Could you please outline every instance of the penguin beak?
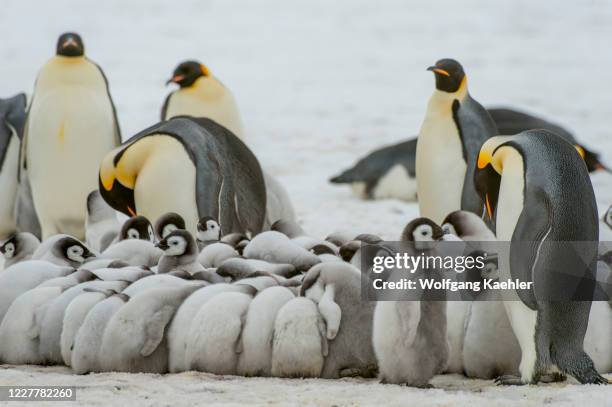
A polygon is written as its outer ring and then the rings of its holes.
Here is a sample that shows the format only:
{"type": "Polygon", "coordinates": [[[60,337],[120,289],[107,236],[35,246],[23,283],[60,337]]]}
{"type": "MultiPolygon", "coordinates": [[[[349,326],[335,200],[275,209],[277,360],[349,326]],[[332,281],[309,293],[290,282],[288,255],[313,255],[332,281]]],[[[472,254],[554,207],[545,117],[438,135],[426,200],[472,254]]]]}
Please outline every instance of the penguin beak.
{"type": "Polygon", "coordinates": [[[490,202],[489,196],[488,192],[486,195],[485,193],[485,204],[488,216],[490,220],[493,220],[493,213],[490,202]]]}
{"type": "Polygon", "coordinates": [[[90,252],[86,252],[88,253],[85,253],[83,257],[86,259],[87,259],[91,258],[96,257],[94,253],[90,252]]]}
{"type": "Polygon", "coordinates": [[[163,240],[159,242],[154,246],[162,250],[166,251],[169,247],[166,240],[163,240]]]}
{"type": "Polygon", "coordinates": [[[185,78],[184,75],[176,75],[174,76],[166,82],[166,85],[168,85],[171,83],[175,83],[177,84],[185,78]]]}
{"type": "Polygon", "coordinates": [[[431,71],[435,73],[440,74],[445,76],[450,77],[450,75],[447,71],[440,68],[438,68],[435,66],[431,66],[426,69],[429,71],[431,71]]]}

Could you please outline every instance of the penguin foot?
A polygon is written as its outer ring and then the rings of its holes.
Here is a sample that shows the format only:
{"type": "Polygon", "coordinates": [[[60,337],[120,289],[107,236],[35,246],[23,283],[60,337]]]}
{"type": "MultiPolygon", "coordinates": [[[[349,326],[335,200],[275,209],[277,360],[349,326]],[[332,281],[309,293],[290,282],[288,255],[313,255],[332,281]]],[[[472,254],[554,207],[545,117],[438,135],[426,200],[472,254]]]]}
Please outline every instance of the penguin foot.
{"type": "Polygon", "coordinates": [[[341,370],[340,369],[339,376],[340,378],[351,377],[356,377],[361,376],[362,371],[358,368],[346,368],[341,370]]]}
{"type": "Polygon", "coordinates": [[[501,386],[518,386],[527,384],[527,383],[523,381],[521,377],[512,375],[502,375],[500,376],[499,376],[494,379],[494,383],[501,386]]]}
{"type": "Polygon", "coordinates": [[[542,383],[552,383],[563,382],[567,380],[567,376],[565,374],[558,372],[554,372],[554,373],[542,375],[539,380],[542,383]]]}

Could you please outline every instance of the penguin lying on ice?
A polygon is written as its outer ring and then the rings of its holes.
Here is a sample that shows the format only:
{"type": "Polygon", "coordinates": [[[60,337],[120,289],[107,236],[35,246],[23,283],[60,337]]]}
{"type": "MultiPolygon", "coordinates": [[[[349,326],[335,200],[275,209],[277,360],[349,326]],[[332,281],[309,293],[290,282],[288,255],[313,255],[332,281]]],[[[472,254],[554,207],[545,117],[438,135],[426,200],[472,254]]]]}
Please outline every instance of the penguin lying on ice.
{"type": "Polygon", "coordinates": [[[235,232],[257,234],[263,229],[266,212],[266,189],[261,167],[252,152],[233,133],[210,119],[183,117],[177,117],[144,130],[107,155],[102,162],[99,177],[101,195],[112,207],[130,216],[140,214],[155,220],[172,210],[185,218],[186,229],[195,235],[198,219],[208,215],[218,219],[224,234],[235,232]]]}
{"type": "MultiPolygon", "coordinates": [[[[359,160],[354,166],[331,178],[329,182],[337,184],[351,184],[356,195],[364,199],[384,199],[393,198],[408,201],[416,201],[416,181],[415,168],[416,146],[417,139],[415,138],[375,150],[359,160]]],[[[573,144],[580,150],[584,152],[584,159],[590,173],[599,170],[611,171],[599,160],[599,154],[590,150],[576,140],[573,134],[563,127],[534,115],[508,108],[488,108],[487,111],[497,126],[499,134],[515,134],[522,131],[539,128],[549,130],[573,144]]]]}

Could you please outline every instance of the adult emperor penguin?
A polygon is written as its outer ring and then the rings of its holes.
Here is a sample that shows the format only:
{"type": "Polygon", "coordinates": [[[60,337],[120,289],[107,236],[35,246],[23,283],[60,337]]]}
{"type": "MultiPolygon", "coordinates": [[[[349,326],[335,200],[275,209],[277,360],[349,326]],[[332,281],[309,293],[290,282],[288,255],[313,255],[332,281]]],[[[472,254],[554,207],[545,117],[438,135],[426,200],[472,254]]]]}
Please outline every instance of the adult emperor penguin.
{"type": "Polygon", "coordinates": [[[15,215],[15,204],[18,186],[19,151],[21,142],[20,138],[23,130],[25,116],[26,96],[23,94],[19,94],[7,99],[0,99],[0,191],[3,191],[0,195],[0,239],[5,239],[16,231],[17,227],[15,215]]]}
{"type": "Polygon", "coordinates": [[[169,94],[162,107],[161,120],[167,120],[175,116],[186,115],[197,117],[205,117],[213,120],[227,128],[237,136],[243,140],[243,127],[236,102],[230,90],[217,79],[206,66],[197,61],[191,60],[181,63],[177,66],[167,84],[173,83],[178,84],[180,88],[169,94]]]}
{"type": "Polygon", "coordinates": [[[23,166],[27,168],[33,196],[34,205],[41,224],[43,239],[58,233],[70,234],[80,239],[85,239],[86,200],[89,193],[95,189],[98,166],[105,154],[120,144],[120,134],[114,106],[110,95],[107,81],[100,67],[86,57],[83,42],[77,33],[65,33],[58,38],[56,55],[43,66],[36,81],[33,97],[27,116],[25,136],[25,159],[23,166]]]}
{"type": "Polygon", "coordinates": [[[499,241],[511,242],[509,255],[500,255],[500,275],[525,282],[534,282],[530,289],[515,291],[519,300],[504,303],[513,330],[521,348],[520,377],[502,376],[496,380],[501,384],[521,384],[537,382],[541,375],[556,367],[563,373],[572,375],[581,383],[609,383],[595,369],[593,362],[583,349],[583,342],[587,328],[591,303],[586,295],[594,289],[599,232],[596,202],[586,165],[572,145],[545,130],[530,130],[514,136],[498,136],[490,139],[481,148],[474,177],[477,188],[485,204],[487,214],[496,220],[496,235],[499,241]],[[567,242],[582,242],[577,250],[568,250],[567,242]],[[568,289],[572,291],[571,297],[566,297],[568,289]]]}
{"type": "Polygon", "coordinates": [[[130,216],[137,214],[156,219],[169,212],[175,212],[182,216],[186,224],[186,229],[195,235],[198,220],[205,216],[212,216],[221,223],[222,235],[233,232],[256,234],[262,230],[266,213],[266,192],[263,174],[256,157],[241,140],[224,127],[209,119],[181,116],[162,122],[142,131],[108,154],[101,163],[99,182],[101,194],[110,206],[130,216]]]}
{"type": "Polygon", "coordinates": [[[484,141],[497,133],[496,126],[484,108],[468,94],[467,79],[461,64],[452,59],[443,59],[427,69],[435,74],[436,88],[430,99],[417,142],[416,163],[417,192],[419,199],[420,215],[440,224],[449,213],[459,209],[468,210],[477,214],[482,214],[482,202],[474,187],[473,174],[479,149],[484,141]]]}

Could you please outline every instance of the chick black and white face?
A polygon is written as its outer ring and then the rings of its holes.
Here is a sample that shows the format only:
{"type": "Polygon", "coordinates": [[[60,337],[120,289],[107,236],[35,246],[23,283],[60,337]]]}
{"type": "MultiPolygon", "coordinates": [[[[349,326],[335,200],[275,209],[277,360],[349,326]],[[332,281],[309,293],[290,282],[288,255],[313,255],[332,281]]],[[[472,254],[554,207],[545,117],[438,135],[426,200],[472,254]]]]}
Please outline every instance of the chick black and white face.
{"type": "Polygon", "coordinates": [[[165,249],[165,254],[171,256],[180,256],[186,253],[187,249],[188,243],[184,237],[180,236],[170,236],[166,239],[167,249],[165,249]]]}
{"type": "Polygon", "coordinates": [[[431,225],[427,224],[423,224],[416,227],[412,233],[414,242],[426,242],[424,241],[430,242],[434,241],[433,235],[434,235],[433,229],[431,225]]]}
{"type": "Polygon", "coordinates": [[[197,239],[202,242],[211,241],[216,241],[220,239],[220,234],[221,230],[220,226],[217,221],[211,218],[204,218],[200,220],[197,226],[198,231],[197,234],[197,239]]]}
{"type": "Polygon", "coordinates": [[[123,226],[121,232],[121,240],[132,239],[146,240],[147,241],[154,242],[154,235],[153,228],[150,222],[146,217],[142,216],[136,216],[127,220],[123,226]]]}
{"type": "Polygon", "coordinates": [[[434,72],[436,81],[436,89],[448,93],[454,93],[458,91],[465,77],[465,74],[460,63],[452,59],[443,59],[436,62],[436,64],[427,68],[427,70],[434,72]]]}
{"type": "Polygon", "coordinates": [[[611,229],[612,227],[612,206],[610,206],[606,212],[604,216],[604,221],[611,229]]]}
{"type": "Polygon", "coordinates": [[[210,75],[208,68],[204,65],[196,61],[191,60],[182,63],[177,66],[174,71],[172,78],[166,83],[176,83],[182,88],[190,87],[201,77],[205,77],[210,75]]]}
{"type": "Polygon", "coordinates": [[[82,246],[78,245],[72,245],[67,248],[65,253],[66,257],[67,258],[72,261],[79,263],[83,263],[85,260],[86,252],[84,248],[82,246]]]}
{"type": "Polygon", "coordinates": [[[5,242],[0,248],[0,253],[2,253],[5,258],[8,259],[13,258],[16,254],[16,248],[14,242],[9,240],[9,241],[5,242]]]}
{"type": "Polygon", "coordinates": [[[174,231],[179,229],[176,225],[172,223],[168,223],[162,228],[161,237],[164,238],[174,231]]]}

